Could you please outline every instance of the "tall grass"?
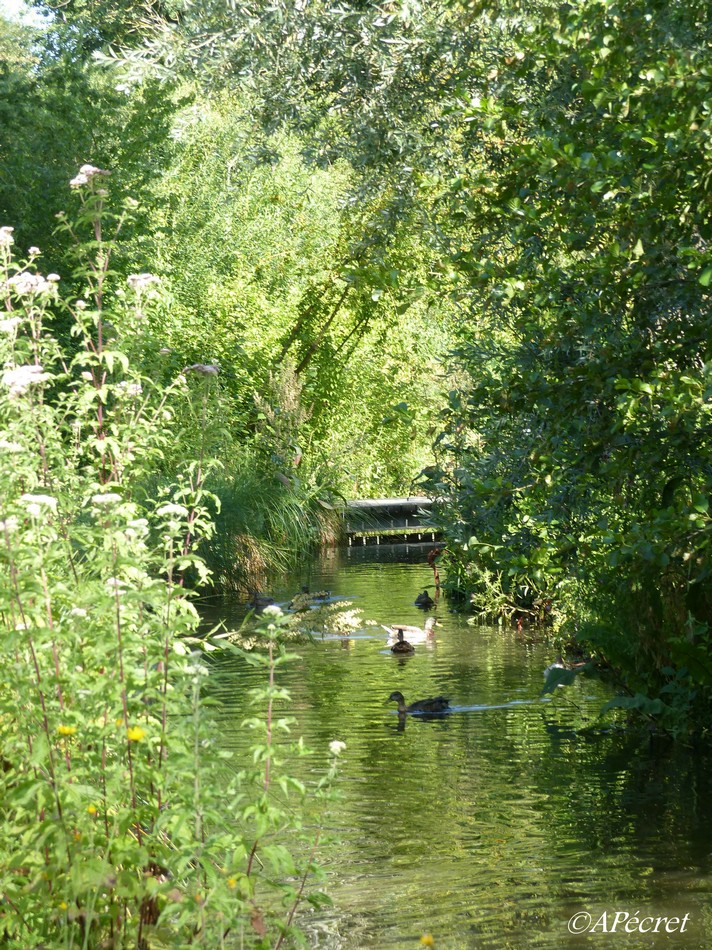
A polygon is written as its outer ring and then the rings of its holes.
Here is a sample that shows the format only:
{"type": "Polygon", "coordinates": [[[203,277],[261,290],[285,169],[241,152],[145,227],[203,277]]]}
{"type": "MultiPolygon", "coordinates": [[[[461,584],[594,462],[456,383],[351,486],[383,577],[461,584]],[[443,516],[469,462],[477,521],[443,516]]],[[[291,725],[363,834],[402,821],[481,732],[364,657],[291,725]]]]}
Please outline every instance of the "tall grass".
{"type": "Polygon", "coordinates": [[[317,486],[310,487],[303,480],[280,478],[274,467],[264,468],[264,457],[245,448],[232,467],[228,478],[224,472],[210,480],[210,488],[220,499],[220,510],[214,516],[215,534],[201,547],[201,553],[210,570],[215,588],[245,593],[262,587],[268,575],[286,571],[321,546],[334,543],[340,533],[342,522],[338,500],[317,486]]]}

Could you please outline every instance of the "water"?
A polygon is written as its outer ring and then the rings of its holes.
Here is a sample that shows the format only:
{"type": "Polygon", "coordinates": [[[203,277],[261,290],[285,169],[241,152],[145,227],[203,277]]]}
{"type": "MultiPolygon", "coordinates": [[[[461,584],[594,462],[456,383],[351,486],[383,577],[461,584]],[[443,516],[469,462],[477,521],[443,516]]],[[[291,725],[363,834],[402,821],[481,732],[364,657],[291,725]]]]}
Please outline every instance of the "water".
{"type": "MultiPolygon", "coordinates": [[[[288,713],[298,718],[297,732],[314,752],[291,770],[310,783],[322,773],[329,741],[346,742],[337,788],[341,798],[321,817],[329,839],[320,847],[319,859],[327,874],[326,889],[335,907],[301,918],[314,948],[419,947],[422,935],[431,934],[436,948],[712,947],[712,829],[708,817],[712,793],[712,755],[702,751],[631,733],[609,719],[596,718],[609,693],[598,680],[581,678],[555,695],[540,699],[544,667],[555,658],[547,647],[511,630],[470,626],[440,601],[435,642],[416,646],[416,655],[395,658],[387,648],[382,627],[368,627],[349,637],[299,645],[300,660],[280,672],[280,682],[292,692],[288,713]],[[449,697],[453,713],[432,718],[408,716],[404,723],[386,697],[400,690],[407,702],[441,694],[449,697]],[[589,913],[598,932],[572,935],[568,923],[574,914],[589,913]],[[616,913],[652,919],[610,932],[616,913]]],[[[308,581],[312,590],[327,589],[362,610],[364,620],[422,624],[427,615],[412,604],[417,593],[433,582],[424,547],[352,549],[323,562],[311,575],[292,578],[274,595],[285,600],[308,581]]],[[[242,752],[250,742],[241,729],[245,689],[260,675],[233,657],[220,660],[225,746],[242,752]]],[[[243,610],[239,605],[222,604],[217,614],[236,624],[243,610]]]]}

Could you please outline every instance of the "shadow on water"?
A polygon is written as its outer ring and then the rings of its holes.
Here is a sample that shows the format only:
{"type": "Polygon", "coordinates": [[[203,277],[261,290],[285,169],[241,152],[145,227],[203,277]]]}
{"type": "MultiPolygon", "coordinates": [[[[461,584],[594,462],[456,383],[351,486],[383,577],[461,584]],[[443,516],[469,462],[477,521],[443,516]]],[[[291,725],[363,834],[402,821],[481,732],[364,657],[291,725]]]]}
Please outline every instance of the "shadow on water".
{"type": "MultiPolygon", "coordinates": [[[[374,624],[349,637],[327,637],[299,646],[300,659],[280,671],[280,681],[292,693],[288,711],[313,754],[294,762],[293,774],[313,784],[323,773],[329,741],[346,742],[338,783],[339,800],[321,817],[329,836],[320,853],[334,907],[303,920],[311,946],[330,948],[418,946],[421,934],[432,934],[437,948],[681,947],[692,950],[712,946],[712,822],[712,759],[709,748],[694,749],[626,732],[612,720],[598,720],[598,711],[609,695],[596,679],[582,677],[553,696],[540,698],[544,669],[553,657],[544,645],[528,642],[511,629],[471,627],[441,599],[431,612],[439,621],[434,641],[417,645],[414,656],[396,657],[387,650],[385,624],[402,623],[423,626],[424,614],[413,601],[432,581],[425,545],[353,549],[291,579],[272,595],[285,603],[304,583],[346,599],[374,624]],[[677,932],[649,933],[601,932],[619,913],[679,919],[677,932]],[[399,716],[387,697],[397,689],[407,702],[441,694],[451,701],[448,713],[399,716]],[[568,929],[573,915],[588,913],[598,932],[575,934],[568,929]]],[[[240,725],[247,713],[246,690],[258,674],[234,657],[220,657],[213,689],[222,702],[221,724],[226,747],[241,752],[249,741],[240,725]]],[[[237,624],[245,608],[223,603],[205,618],[237,624]]]]}

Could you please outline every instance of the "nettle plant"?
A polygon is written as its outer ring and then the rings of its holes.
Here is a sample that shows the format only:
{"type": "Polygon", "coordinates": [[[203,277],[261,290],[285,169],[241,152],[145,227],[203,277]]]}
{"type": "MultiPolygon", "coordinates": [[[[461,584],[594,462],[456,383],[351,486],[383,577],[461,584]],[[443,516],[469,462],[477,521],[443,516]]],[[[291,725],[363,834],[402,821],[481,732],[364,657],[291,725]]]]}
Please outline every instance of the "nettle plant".
{"type": "MultiPolygon", "coordinates": [[[[105,172],[85,165],[72,183],[81,204],[75,222],[61,221],[83,252],[84,300],[61,301],[58,276],[37,273],[35,247],[23,261],[14,260],[12,228],[0,228],[0,581],[0,944],[4,947],[123,948],[273,946],[305,940],[292,921],[302,899],[317,903],[322,895],[306,893],[315,869],[312,851],[302,846],[300,862],[280,842],[297,827],[301,808],[274,795],[302,796],[304,788],[278,770],[274,737],[288,722],[273,720],[273,706],[286,698],[275,682],[275,669],[287,658],[280,644],[281,616],[267,616],[262,631],[269,649],[256,660],[265,666],[265,687],[255,691],[255,746],[247,769],[219,747],[204,698],[208,642],[195,636],[199,620],[184,578],[206,576],[195,546],[212,531],[203,479],[210,462],[200,452],[156,498],[146,495],[147,474],[160,463],[180,401],[194,398],[208,410],[203,379],[188,380],[186,372],[166,387],[141,376],[127,355],[140,332],[157,280],[150,275],[134,275],[124,295],[113,292],[112,243],[103,234],[110,221],[115,237],[131,207],[112,217],[106,210],[105,172]],[[72,315],[75,344],[68,355],[48,330],[49,315],[62,306],[72,315]]],[[[332,742],[330,765],[314,794],[326,797],[342,745],[332,742]]]]}

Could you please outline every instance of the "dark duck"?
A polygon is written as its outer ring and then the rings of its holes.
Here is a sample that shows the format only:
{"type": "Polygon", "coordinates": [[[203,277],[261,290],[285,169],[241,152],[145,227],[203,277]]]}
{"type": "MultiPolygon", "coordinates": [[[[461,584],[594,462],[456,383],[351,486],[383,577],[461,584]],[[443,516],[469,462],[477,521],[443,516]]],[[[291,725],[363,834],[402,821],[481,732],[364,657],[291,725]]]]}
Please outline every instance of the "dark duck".
{"type": "Polygon", "coordinates": [[[429,609],[435,606],[435,602],[426,589],[424,589],[422,593],[418,594],[414,602],[415,605],[423,609],[429,609]]]}
{"type": "Polygon", "coordinates": [[[398,630],[398,639],[390,648],[392,653],[398,655],[409,655],[414,653],[415,649],[412,644],[405,640],[403,634],[403,630],[398,630]]]}
{"type": "Polygon", "coordinates": [[[440,713],[450,711],[449,702],[447,698],[440,696],[417,701],[406,706],[403,695],[399,691],[395,691],[390,694],[388,701],[393,701],[397,702],[398,706],[397,710],[400,716],[406,713],[440,713]]]}

